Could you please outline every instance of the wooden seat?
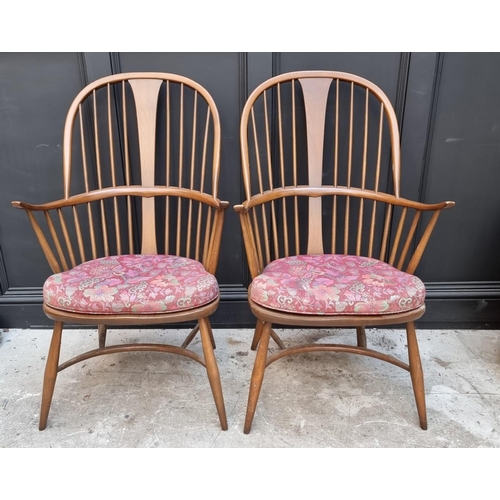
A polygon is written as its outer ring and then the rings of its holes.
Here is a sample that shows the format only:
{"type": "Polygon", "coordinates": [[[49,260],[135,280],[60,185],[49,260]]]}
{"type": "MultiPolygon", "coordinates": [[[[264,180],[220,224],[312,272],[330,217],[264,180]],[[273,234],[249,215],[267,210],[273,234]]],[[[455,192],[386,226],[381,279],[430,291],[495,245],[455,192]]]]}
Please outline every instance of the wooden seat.
{"type": "Polygon", "coordinates": [[[249,303],[257,322],[252,347],[257,350],[251,381],[244,432],[250,432],[266,368],[281,357],[306,352],[329,351],[368,355],[410,371],[421,428],[427,429],[424,383],[414,323],[425,311],[425,286],[414,274],[441,211],[455,204],[448,201],[436,204],[428,204],[406,199],[400,196],[400,140],[396,115],[388,97],[373,83],[355,75],[330,71],[303,71],[279,75],[263,83],[250,94],[242,113],[240,133],[243,176],[246,200],[234,208],[239,213],[252,282],[249,287],[249,303]],[[272,329],[273,324],[307,327],[355,327],[356,338],[352,345],[336,344],[312,344],[287,347],[272,329]],[[406,323],[409,363],[367,347],[365,328],[406,323]],[[269,356],[268,349],[270,337],[275,340],[280,350],[269,356]]]}
{"type": "Polygon", "coordinates": [[[44,311],[55,323],[45,371],[39,429],[45,428],[58,372],[78,362],[103,354],[136,351],[158,351],[185,356],[205,366],[222,429],[228,429],[222,390],[214,349],[215,345],[209,318],[219,304],[219,290],[215,274],[218,260],[224,213],[229,204],[218,199],[220,151],[220,123],[217,108],[210,94],[199,84],[182,76],[164,73],[124,73],[103,78],[88,85],[77,96],[69,108],[64,129],[63,156],[63,195],[61,199],[40,206],[14,201],[13,206],[26,211],[53,273],[44,284],[44,311]],[[106,345],[107,326],[158,325],[195,322],[196,326],[181,346],[151,343],[106,345]],[[63,323],[98,325],[98,346],[63,363],[59,361],[63,323]],[[201,336],[203,356],[187,348],[199,330],[201,336]]]}

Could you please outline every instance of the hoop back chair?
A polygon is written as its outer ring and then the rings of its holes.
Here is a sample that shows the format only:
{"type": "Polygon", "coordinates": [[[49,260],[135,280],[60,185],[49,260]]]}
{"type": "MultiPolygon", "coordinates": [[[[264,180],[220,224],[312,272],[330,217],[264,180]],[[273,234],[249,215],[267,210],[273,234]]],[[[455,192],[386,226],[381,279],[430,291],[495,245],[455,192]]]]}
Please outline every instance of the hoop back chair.
{"type": "Polygon", "coordinates": [[[242,112],[240,134],[243,178],[246,200],[234,208],[239,214],[251,278],[248,294],[249,305],[257,320],[252,349],[257,351],[251,380],[244,432],[250,431],[266,368],[279,359],[293,354],[322,351],[345,352],[374,357],[410,371],[421,428],[426,430],[427,424],[423,376],[414,323],[425,311],[425,286],[414,274],[441,211],[455,204],[449,201],[437,204],[425,204],[400,197],[400,139],[396,115],[388,98],[378,86],[358,76],[334,71],[304,71],[279,75],[264,82],[251,93],[242,112]],[[272,328],[273,324],[308,327],[356,327],[357,336],[354,345],[334,344],[314,344],[286,347],[272,328]],[[409,363],[367,347],[365,327],[406,323],[409,363]],[[280,349],[273,354],[268,353],[269,339],[274,338],[280,349]]]}
{"type": "Polygon", "coordinates": [[[209,316],[218,308],[219,290],[215,274],[218,260],[224,213],[229,204],[218,199],[220,151],[220,123],[217,108],[210,94],[199,84],[182,76],[164,73],[122,73],[102,78],[86,86],[76,97],[70,107],[65,121],[63,145],[63,198],[49,203],[36,205],[15,201],[12,206],[25,210],[53,273],[43,286],[43,310],[55,323],[45,370],[39,429],[45,428],[58,372],[78,362],[104,354],[135,351],[158,351],[185,356],[205,366],[222,428],[228,429],[209,316]],[[196,326],[181,346],[149,343],[106,345],[107,326],[170,324],[196,321],[196,326]],[[59,362],[63,323],[98,325],[98,346],[63,363],[59,362]],[[203,357],[187,347],[199,330],[201,336],[203,357]]]}

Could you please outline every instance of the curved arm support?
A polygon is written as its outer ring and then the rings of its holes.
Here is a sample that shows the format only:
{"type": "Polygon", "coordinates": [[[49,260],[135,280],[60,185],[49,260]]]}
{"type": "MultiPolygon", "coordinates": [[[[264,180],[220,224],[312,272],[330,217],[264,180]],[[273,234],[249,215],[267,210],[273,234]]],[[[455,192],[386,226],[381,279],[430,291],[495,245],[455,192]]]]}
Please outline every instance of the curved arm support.
{"type": "Polygon", "coordinates": [[[74,206],[121,196],[138,196],[148,198],[162,196],[167,196],[185,198],[204,203],[209,206],[216,208],[224,206],[228,207],[228,202],[224,202],[208,194],[186,188],[159,186],[146,187],[142,186],[120,186],[100,189],[43,204],[34,205],[19,201],[12,201],[12,207],[35,211],[45,211],[74,206]]]}
{"type": "MultiPolygon", "coordinates": [[[[220,200],[202,192],[182,188],[157,186],[153,187],[127,186],[115,188],[106,188],[39,205],[34,205],[18,201],[11,202],[14,207],[25,210],[52,272],[57,273],[67,270],[82,262],[102,256],[108,256],[113,250],[105,240],[103,255],[98,249],[98,232],[102,231],[103,236],[114,234],[116,238],[116,254],[127,253],[119,244],[127,231],[129,240],[128,254],[134,252],[132,248],[134,227],[131,213],[128,214],[128,226],[121,235],[119,230],[118,215],[115,208],[114,230],[106,225],[106,215],[101,201],[108,198],[127,197],[128,203],[131,197],[150,197],[181,198],[200,203],[200,215],[202,205],[208,207],[207,225],[204,230],[206,243],[198,252],[202,255],[192,257],[201,261],[209,272],[214,274],[217,266],[220,250],[224,213],[229,206],[229,202],[220,200]],[[80,221],[81,216],[87,217],[89,233],[85,233],[85,228],[80,221]],[[101,214],[101,218],[96,218],[90,203],[101,214]],[[91,254],[85,244],[90,235],[91,254]],[[44,218],[43,230],[39,220],[44,218]],[[69,218],[64,215],[65,211],[70,214],[69,218]],[[79,205],[87,205],[78,210],[79,205]]],[[[197,243],[203,239],[200,237],[201,219],[197,226],[189,224],[187,230],[193,234],[193,242],[197,232],[197,243]]],[[[181,237],[180,228],[177,232],[177,238],[181,237]]],[[[186,249],[186,253],[192,252],[186,249]]]]}
{"type": "Polygon", "coordinates": [[[454,206],[456,202],[450,201],[446,201],[436,204],[430,204],[418,202],[384,193],[354,188],[327,186],[314,187],[306,186],[298,186],[294,187],[277,188],[253,196],[242,204],[234,207],[237,212],[247,211],[256,206],[275,200],[287,197],[298,196],[316,197],[327,196],[342,196],[366,199],[398,206],[410,208],[423,211],[447,209],[454,206]]]}
{"type": "MultiPolygon", "coordinates": [[[[263,210],[265,205],[271,205],[278,200],[290,197],[314,197],[331,196],[336,198],[358,198],[366,203],[371,202],[373,207],[371,226],[364,229],[362,224],[363,216],[356,217],[358,221],[356,249],[349,252],[348,245],[353,243],[344,243],[344,248],[336,251],[332,243],[332,253],[340,253],[373,257],[388,263],[401,271],[404,267],[406,272],[413,274],[419,263],[442,210],[448,209],[456,205],[452,200],[434,204],[418,202],[382,193],[354,188],[327,186],[315,187],[299,186],[297,187],[277,188],[252,197],[243,203],[234,207],[235,211],[239,214],[248,263],[252,279],[259,275],[270,260],[270,247],[278,249],[280,245],[272,244],[276,240],[281,244],[282,238],[285,242],[288,236],[290,249],[292,244],[288,233],[282,234],[273,228],[273,234],[264,224],[261,228],[256,221],[256,209],[263,210]],[[386,207],[385,217],[381,231],[380,251],[374,247],[375,226],[382,224],[375,219],[375,205],[382,205],[386,207]],[[362,250],[363,229],[370,238],[368,247],[362,250]],[[429,221],[422,227],[422,213],[433,212],[429,221]],[[410,213],[414,213],[413,218],[406,216],[410,213]],[[417,230],[421,227],[422,231],[417,230]]],[[[302,230],[296,237],[297,241],[305,236],[302,230]]],[[[348,239],[348,228],[344,230],[344,239],[348,239]]],[[[274,258],[285,257],[287,254],[272,257],[274,258]]],[[[317,226],[316,231],[322,229],[317,226]]],[[[297,232],[297,223],[294,228],[297,232]]]]}

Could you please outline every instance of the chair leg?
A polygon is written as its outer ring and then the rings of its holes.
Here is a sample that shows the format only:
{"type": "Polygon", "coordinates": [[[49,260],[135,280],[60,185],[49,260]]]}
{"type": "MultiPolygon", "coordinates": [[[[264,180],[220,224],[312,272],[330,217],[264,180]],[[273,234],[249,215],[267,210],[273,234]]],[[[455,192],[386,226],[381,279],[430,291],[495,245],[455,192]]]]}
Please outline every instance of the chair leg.
{"type": "Polygon", "coordinates": [[[256,350],[260,340],[262,334],[262,330],[264,323],[263,321],[259,320],[258,320],[256,324],[255,330],[251,346],[251,350],[256,350]]]}
{"type": "MultiPolygon", "coordinates": [[[[188,335],[181,346],[183,348],[187,348],[187,347],[195,337],[197,333],[198,333],[200,328],[199,324],[198,323],[188,335]]],[[[211,342],[213,349],[217,348],[215,342],[211,328],[209,323],[209,325],[210,331],[209,331],[211,342]]]]}
{"type": "Polygon", "coordinates": [[[54,328],[48,355],[45,370],[42,395],[42,399],[39,426],[39,430],[44,430],[46,427],[48,416],[57,376],[63,325],[63,322],[56,322],[54,328]]]}
{"type": "Polygon", "coordinates": [[[409,359],[410,373],[415,397],[421,428],[426,431],[427,427],[427,421],[425,395],[423,373],[414,323],[412,322],[406,324],[407,334],[407,339],[409,355],[409,359]]]}
{"type": "Polygon", "coordinates": [[[358,347],[366,348],[367,347],[366,336],[365,327],[363,326],[358,326],[357,328],[356,326],[357,334],[357,343],[358,347]]]}
{"type": "Polygon", "coordinates": [[[183,348],[187,348],[187,347],[195,337],[199,330],[199,324],[197,324],[188,335],[181,346],[183,348]]]}
{"type": "Polygon", "coordinates": [[[214,338],[210,322],[208,320],[207,323],[211,343],[213,349],[216,349],[215,339],[214,338]]]}
{"type": "Polygon", "coordinates": [[[104,348],[106,343],[107,328],[105,324],[102,324],[98,325],[98,332],[99,348],[104,348]]]}
{"type": "Polygon", "coordinates": [[[222,430],[227,430],[228,428],[224,402],[219,372],[212,345],[213,337],[209,321],[207,318],[201,318],[199,322],[202,344],[206,366],[208,376],[213,395],[221,424],[222,430]]]}
{"type": "MultiPolygon", "coordinates": [[[[251,350],[256,350],[262,334],[262,330],[264,322],[258,319],[256,326],[254,335],[251,346],[251,350]]],[[[270,333],[271,337],[276,343],[280,349],[285,349],[286,347],[281,340],[277,334],[271,329],[270,333]]]]}
{"type": "Polygon", "coordinates": [[[263,381],[266,364],[268,348],[272,324],[266,321],[262,326],[261,336],[257,352],[251,379],[250,386],[247,409],[244,427],[244,433],[248,434],[250,431],[254,416],[258,399],[263,381]]]}
{"type": "Polygon", "coordinates": [[[285,349],[286,347],[277,334],[271,328],[270,335],[272,339],[273,339],[280,349],[285,349]]]}

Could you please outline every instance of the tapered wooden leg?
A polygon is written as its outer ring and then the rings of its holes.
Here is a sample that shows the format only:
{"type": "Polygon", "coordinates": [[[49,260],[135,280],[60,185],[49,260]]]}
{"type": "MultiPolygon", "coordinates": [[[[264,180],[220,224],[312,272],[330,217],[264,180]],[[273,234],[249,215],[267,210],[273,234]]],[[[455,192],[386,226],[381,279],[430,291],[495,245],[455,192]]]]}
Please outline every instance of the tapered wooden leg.
{"type": "Polygon", "coordinates": [[[256,350],[260,340],[264,323],[263,321],[259,320],[258,320],[256,324],[255,331],[251,346],[251,350],[256,350]]]}
{"type": "Polygon", "coordinates": [[[209,321],[207,321],[207,323],[210,339],[212,346],[213,349],[216,349],[216,346],[212,330],[211,325],[209,321]]]}
{"type": "Polygon", "coordinates": [[[414,323],[412,322],[406,324],[407,334],[407,339],[409,355],[409,360],[410,372],[420,423],[421,428],[426,431],[427,427],[427,421],[425,395],[423,373],[414,323]]]}
{"type": "Polygon", "coordinates": [[[63,323],[61,322],[56,322],[54,328],[46,364],[44,377],[41,408],[39,426],[39,430],[44,430],[46,427],[48,416],[57,376],[59,360],[63,323]]]}
{"type": "MultiPolygon", "coordinates": [[[[192,341],[195,337],[196,335],[199,331],[199,325],[198,323],[188,335],[181,346],[183,348],[187,348],[187,347],[192,341]]],[[[213,335],[210,324],[209,325],[209,329],[210,329],[209,333],[213,349],[217,348],[216,347],[215,341],[213,335]]]]}
{"type": "Polygon", "coordinates": [[[280,349],[285,349],[286,347],[277,334],[271,328],[270,335],[271,337],[276,343],[280,349]]]}
{"type": "Polygon", "coordinates": [[[250,431],[254,416],[258,399],[263,381],[267,358],[268,348],[272,324],[266,321],[263,325],[261,335],[251,379],[249,395],[246,416],[244,427],[244,433],[248,434],[250,431]]]}
{"type": "Polygon", "coordinates": [[[99,325],[98,326],[98,334],[99,344],[99,348],[104,348],[106,343],[107,328],[106,325],[101,324],[99,325]]]}
{"type": "Polygon", "coordinates": [[[210,384],[221,424],[222,430],[227,430],[228,428],[224,402],[219,372],[213,349],[212,341],[213,339],[210,324],[207,318],[200,318],[199,323],[203,349],[207,372],[210,384]]]}
{"type": "Polygon", "coordinates": [[[358,347],[366,348],[367,347],[366,336],[365,327],[363,326],[358,326],[357,328],[356,326],[357,334],[357,343],[358,347]]]}
{"type": "Polygon", "coordinates": [[[199,330],[199,325],[198,323],[188,335],[181,346],[183,348],[187,348],[187,347],[195,337],[199,330]]]}
{"type": "MultiPolygon", "coordinates": [[[[256,326],[254,335],[251,346],[251,350],[256,350],[262,334],[262,330],[264,322],[258,319],[256,326]]],[[[277,334],[271,329],[270,333],[271,337],[276,343],[280,349],[285,349],[285,346],[277,334]]]]}

